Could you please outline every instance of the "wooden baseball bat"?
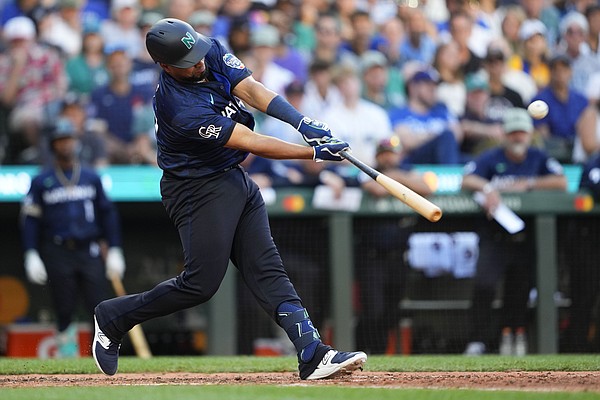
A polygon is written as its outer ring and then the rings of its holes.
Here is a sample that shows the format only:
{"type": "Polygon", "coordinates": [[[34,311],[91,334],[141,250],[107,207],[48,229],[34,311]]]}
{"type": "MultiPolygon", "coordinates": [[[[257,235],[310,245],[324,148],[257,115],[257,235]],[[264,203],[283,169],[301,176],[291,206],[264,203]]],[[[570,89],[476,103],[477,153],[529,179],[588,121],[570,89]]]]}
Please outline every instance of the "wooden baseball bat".
{"type": "MultiPolygon", "coordinates": [[[[133,346],[137,356],[143,359],[148,359],[152,357],[152,355],[141,326],[140,325],[136,325],[129,331],[129,335],[133,346]]],[[[110,279],[114,290],[117,296],[122,296],[127,295],[123,284],[120,278],[116,274],[112,274],[110,279]]]]}
{"type": "Polygon", "coordinates": [[[431,222],[438,222],[442,216],[442,211],[439,207],[415,192],[406,186],[371,167],[355,157],[350,153],[344,150],[340,152],[341,156],[346,159],[386,189],[392,195],[413,209],[431,222]]]}

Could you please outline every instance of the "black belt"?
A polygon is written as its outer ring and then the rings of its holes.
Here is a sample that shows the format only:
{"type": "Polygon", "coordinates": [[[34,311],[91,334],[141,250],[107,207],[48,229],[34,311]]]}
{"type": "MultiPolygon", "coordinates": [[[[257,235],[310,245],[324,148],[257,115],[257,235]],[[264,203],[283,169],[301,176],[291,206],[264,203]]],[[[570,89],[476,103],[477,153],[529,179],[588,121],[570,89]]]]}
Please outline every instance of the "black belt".
{"type": "Polygon", "coordinates": [[[235,164],[220,170],[215,171],[205,175],[199,176],[181,176],[168,170],[163,171],[163,176],[169,179],[179,180],[194,179],[210,178],[237,168],[241,168],[239,164],[235,164]]]}
{"type": "Polygon", "coordinates": [[[82,249],[89,249],[90,244],[94,241],[88,240],[84,240],[68,238],[63,238],[57,236],[53,238],[53,243],[59,246],[61,246],[71,250],[82,249]]]}

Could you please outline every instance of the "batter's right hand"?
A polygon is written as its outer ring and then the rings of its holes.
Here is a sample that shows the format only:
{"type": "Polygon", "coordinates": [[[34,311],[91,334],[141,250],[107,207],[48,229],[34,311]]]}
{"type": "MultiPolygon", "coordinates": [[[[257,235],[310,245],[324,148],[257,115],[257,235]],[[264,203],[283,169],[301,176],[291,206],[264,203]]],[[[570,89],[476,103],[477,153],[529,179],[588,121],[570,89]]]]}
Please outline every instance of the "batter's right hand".
{"type": "Polygon", "coordinates": [[[329,128],[327,124],[319,121],[304,117],[300,123],[297,129],[301,134],[306,143],[313,147],[324,144],[327,141],[332,138],[331,130],[329,128]]]}
{"type": "Polygon", "coordinates": [[[41,259],[37,250],[31,249],[26,251],[25,256],[25,269],[28,280],[32,283],[42,285],[47,283],[48,278],[46,269],[42,260],[41,259]]]}
{"type": "Polygon", "coordinates": [[[313,159],[318,162],[325,161],[343,161],[344,159],[339,153],[350,148],[348,143],[336,138],[330,138],[323,144],[313,147],[314,153],[313,159]]]}

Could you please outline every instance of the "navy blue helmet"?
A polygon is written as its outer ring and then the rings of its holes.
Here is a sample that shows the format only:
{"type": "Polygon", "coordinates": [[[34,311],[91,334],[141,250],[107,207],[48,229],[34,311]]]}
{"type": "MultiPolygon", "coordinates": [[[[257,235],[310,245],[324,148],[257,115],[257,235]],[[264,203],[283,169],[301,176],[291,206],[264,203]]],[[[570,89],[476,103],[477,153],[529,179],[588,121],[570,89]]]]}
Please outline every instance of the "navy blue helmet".
{"type": "Polygon", "coordinates": [[[195,65],[206,56],[211,46],[211,42],[209,38],[195,31],[193,27],[186,22],[173,18],[165,18],[155,23],[150,29],[146,35],[146,46],[149,53],[155,62],[169,65],[180,68],[188,68],[195,65]]]}

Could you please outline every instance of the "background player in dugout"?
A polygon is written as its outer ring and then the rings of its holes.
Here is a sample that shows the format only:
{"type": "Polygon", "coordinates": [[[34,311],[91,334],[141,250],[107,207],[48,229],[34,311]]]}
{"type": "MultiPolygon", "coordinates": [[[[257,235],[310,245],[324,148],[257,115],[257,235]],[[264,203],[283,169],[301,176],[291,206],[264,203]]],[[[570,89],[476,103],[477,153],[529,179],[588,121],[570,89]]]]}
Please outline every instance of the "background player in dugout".
{"type": "Polygon", "coordinates": [[[57,320],[57,357],[71,357],[77,355],[76,329],[72,322],[78,305],[77,298],[81,290],[85,300],[85,309],[89,315],[99,302],[109,297],[108,277],[115,275],[122,279],[125,268],[125,262],[121,248],[121,236],[117,210],[104,191],[100,178],[94,170],[81,164],[77,155],[78,141],[75,137],[75,130],[68,119],[62,118],[57,121],[50,140],[50,145],[54,158],[54,164],[33,178],[29,192],[23,201],[21,215],[25,270],[28,280],[37,285],[49,284],[57,320]],[[101,241],[107,241],[106,264],[102,256],[101,241]]]}
{"type": "Polygon", "coordinates": [[[503,336],[500,351],[504,354],[524,355],[526,348],[527,307],[528,295],[534,281],[535,266],[533,238],[531,224],[527,222],[524,230],[511,235],[496,222],[488,220],[502,200],[502,192],[523,192],[535,190],[566,190],[566,180],[560,163],[540,149],[532,147],[533,121],[525,109],[512,107],[506,111],[503,119],[504,141],[502,145],[492,148],[465,165],[462,186],[462,190],[482,192],[485,196],[483,207],[488,219],[480,218],[477,228],[480,239],[480,251],[471,299],[471,324],[470,341],[465,351],[465,355],[479,355],[489,351],[496,342],[491,307],[499,283],[504,282],[502,315],[500,323],[503,328],[503,336]],[[519,335],[519,347],[515,339],[519,335]]]}
{"type": "Polygon", "coordinates": [[[122,337],[136,324],[206,302],[216,293],[231,260],[257,301],[273,320],[284,329],[297,350],[301,379],[319,379],[361,368],[367,357],[364,352],[339,352],[321,342],[320,337],[287,274],[271,235],[265,205],[257,185],[239,165],[250,152],[262,157],[277,159],[305,159],[343,161],[338,152],[350,148],[348,144],[332,137],[326,125],[306,118],[281,97],[252,78],[251,73],[237,57],[226,50],[218,41],[195,32],[188,23],[169,17],[154,24],[146,36],[146,48],[162,69],[154,99],[154,109],[157,125],[158,164],[163,171],[161,190],[164,207],[178,230],[183,247],[185,265],[182,274],[159,284],[147,292],[111,299],[101,303],[95,308],[96,330],[92,348],[97,367],[107,375],[115,374],[118,367],[118,353],[122,337]],[[254,120],[241,101],[297,128],[309,146],[297,145],[253,132],[254,120]]]}

